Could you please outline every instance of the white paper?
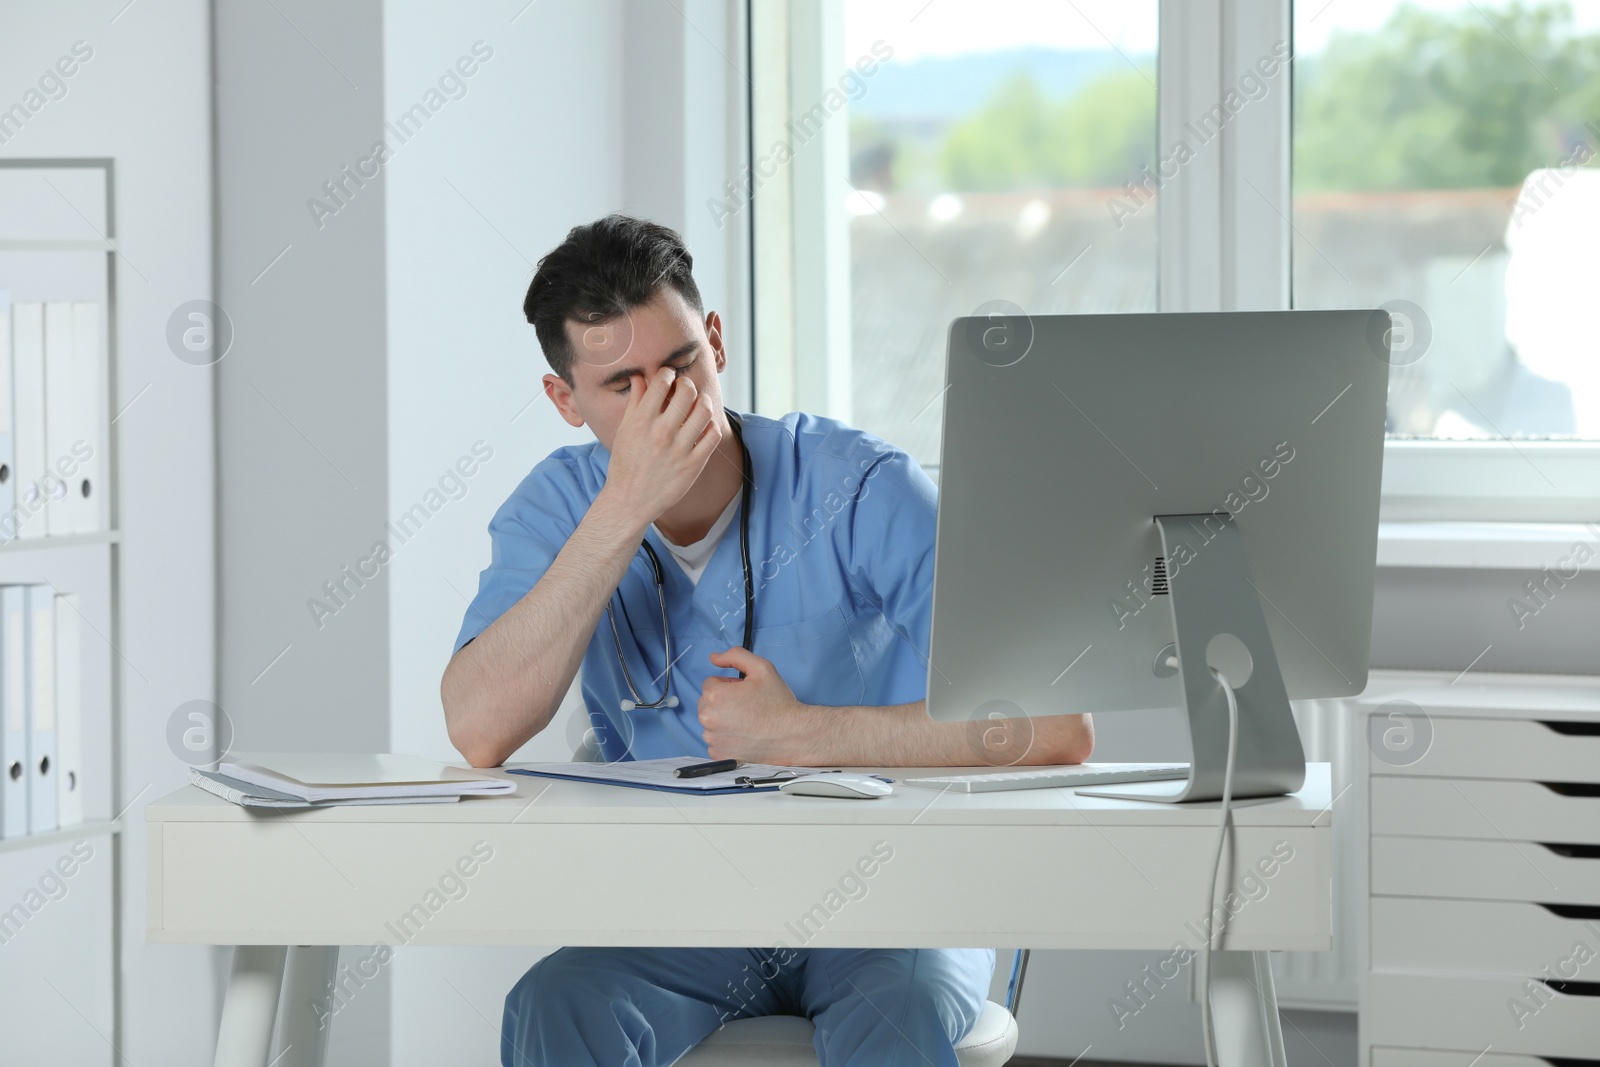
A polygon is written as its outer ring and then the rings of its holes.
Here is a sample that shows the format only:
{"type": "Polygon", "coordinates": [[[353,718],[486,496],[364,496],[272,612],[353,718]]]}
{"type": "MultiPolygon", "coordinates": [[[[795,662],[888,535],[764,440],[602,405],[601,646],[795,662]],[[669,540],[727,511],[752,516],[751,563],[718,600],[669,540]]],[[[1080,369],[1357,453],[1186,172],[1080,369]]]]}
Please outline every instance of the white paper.
{"type": "Polygon", "coordinates": [[[490,795],[516,792],[516,782],[465,768],[400,754],[282,753],[240,754],[221,760],[218,770],[226,776],[312,801],[323,801],[361,797],[401,797],[490,795]]]}

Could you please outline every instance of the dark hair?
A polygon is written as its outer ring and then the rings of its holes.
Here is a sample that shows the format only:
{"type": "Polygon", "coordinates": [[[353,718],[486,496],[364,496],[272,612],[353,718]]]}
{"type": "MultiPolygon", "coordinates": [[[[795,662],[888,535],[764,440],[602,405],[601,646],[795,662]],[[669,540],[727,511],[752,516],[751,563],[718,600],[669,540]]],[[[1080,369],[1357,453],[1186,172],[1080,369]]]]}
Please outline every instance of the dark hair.
{"type": "Polygon", "coordinates": [[[697,312],[703,312],[701,297],[692,275],[692,258],[680,236],[668,227],[615,212],[591,223],[572,228],[563,242],[541,259],[522,306],[528,322],[534,325],[543,352],[552,369],[571,385],[571,366],[576,356],[565,329],[567,321],[602,322],[619,316],[649,301],[663,285],[672,287],[697,312]]]}

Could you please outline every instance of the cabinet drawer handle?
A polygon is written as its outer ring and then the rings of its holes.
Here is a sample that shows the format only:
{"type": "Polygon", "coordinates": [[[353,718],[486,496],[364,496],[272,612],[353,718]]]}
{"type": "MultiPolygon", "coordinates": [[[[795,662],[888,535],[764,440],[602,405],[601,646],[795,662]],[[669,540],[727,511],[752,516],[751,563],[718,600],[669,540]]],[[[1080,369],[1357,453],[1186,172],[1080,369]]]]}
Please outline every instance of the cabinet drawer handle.
{"type": "Polygon", "coordinates": [[[1575,797],[1600,797],[1600,783],[1546,782],[1539,782],[1543,786],[1551,791],[1564,796],[1575,797]]]}
{"type": "Polygon", "coordinates": [[[1541,1056],[1537,1057],[1554,1067],[1600,1067],[1600,1060],[1586,1058],[1541,1056]]]}
{"type": "Polygon", "coordinates": [[[1542,983],[1557,992],[1572,996],[1595,997],[1600,997],[1600,982],[1592,981],[1546,980],[1542,983]]]}
{"type": "MultiPolygon", "coordinates": [[[[1563,918],[1584,921],[1593,921],[1600,920],[1600,906],[1560,904],[1549,904],[1541,903],[1539,906],[1556,915],[1563,918]]],[[[1592,1061],[1599,1067],[1600,1061],[1592,1061]]]]}
{"type": "Polygon", "coordinates": [[[1541,724],[1553,731],[1568,736],[1600,736],[1600,721],[1551,721],[1539,720],[1541,724]]]}
{"type": "Polygon", "coordinates": [[[1567,858],[1590,859],[1600,859],[1600,845],[1539,842],[1543,847],[1556,854],[1567,858]]]}

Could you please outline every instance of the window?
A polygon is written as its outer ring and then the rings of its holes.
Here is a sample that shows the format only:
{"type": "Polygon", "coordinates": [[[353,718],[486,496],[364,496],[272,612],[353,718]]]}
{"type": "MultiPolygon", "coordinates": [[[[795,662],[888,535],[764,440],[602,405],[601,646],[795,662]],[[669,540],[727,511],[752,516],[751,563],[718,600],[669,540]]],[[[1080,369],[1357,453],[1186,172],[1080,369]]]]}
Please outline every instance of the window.
{"type": "Polygon", "coordinates": [[[1591,522],[1600,470],[1600,335],[1586,321],[1600,225],[1600,3],[1533,0],[1218,0],[1217,4],[1030,0],[762,0],[751,5],[755,407],[773,415],[798,408],[839,417],[886,436],[930,467],[937,459],[945,329],[952,318],[997,309],[1034,313],[1152,311],[1163,310],[1388,307],[1396,314],[1383,497],[1385,518],[1591,522]],[[1293,40],[1293,81],[1274,73],[1293,40]],[[1181,141],[1194,151],[1177,167],[1166,158],[1181,141]]]}
{"type": "Polygon", "coordinates": [[[1600,440],[1600,341],[1593,330],[1594,258],[1600,227],[1600,4],[1583,4],[1576,19],[1565,5],[1436,0],[1425,5],[1370,2],[1297,5],[1293,159],[1294,218],[1293,301],[1301,309],[1385,305],[1395,314],[1388,428],[1396,438],[1444,440],[1600,440]]]}
{"type": "Polygon", "coordinates": [[[764,2],[753,5],[755,175],[770,174],[755,194],[757,405],[771,414],[801,408],[844,418],[905,448],[930,470],[937,464],[947,325],[954,317],[973,314],[1150,311],[1156,309],[1157,225],[1153,192],[1124,187],[1156,164],[1157,1],[1060,3],[1054,0],[907,0],[903,2],[824,4],[821,23],[797,24],[797,10],[764,2]],[[785,144],[793,150],[790,164],[759,166],[785,144]]]}

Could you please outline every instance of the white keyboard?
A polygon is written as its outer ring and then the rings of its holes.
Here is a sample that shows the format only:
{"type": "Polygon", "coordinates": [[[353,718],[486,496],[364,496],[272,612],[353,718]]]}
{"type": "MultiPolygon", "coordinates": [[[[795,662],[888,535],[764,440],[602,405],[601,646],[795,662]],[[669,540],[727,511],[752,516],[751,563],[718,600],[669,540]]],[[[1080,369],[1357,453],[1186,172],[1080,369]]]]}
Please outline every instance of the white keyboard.
{"type": "Polygon", "coordinates": [[[1188,777],[1190,766],[1186,763],[1090,763],[1081,765],[970,773],[900,779],[901,785],[968,793],[1045,788],[1072,788],[1140,782],[1182,779],[1188,777]]]}

